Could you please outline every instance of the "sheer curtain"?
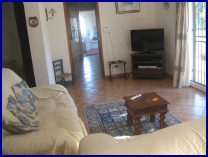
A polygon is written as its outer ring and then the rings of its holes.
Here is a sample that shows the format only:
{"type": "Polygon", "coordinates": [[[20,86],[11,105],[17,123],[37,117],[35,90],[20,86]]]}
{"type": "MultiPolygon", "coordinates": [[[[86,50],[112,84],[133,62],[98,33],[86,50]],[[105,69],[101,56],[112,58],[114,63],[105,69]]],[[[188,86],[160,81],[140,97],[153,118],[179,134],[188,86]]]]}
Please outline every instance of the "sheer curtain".
{"type": "Polygon", "coordinates": [[[189,14],[188,6],[188,2],[178,2],[177,5],[177,21],[176,40],[176,51],[175,64],[173,78],[173,87],[181,88],[183,87],[190,86],[190,79],[189,75],[190,75],[189,65],[189,61],[188,56],[189,58],[189,48],[188,37],[189,39],[188,32],[188,26],[189,20],[188,22],[189,17],[188,12],[189,14]]]}

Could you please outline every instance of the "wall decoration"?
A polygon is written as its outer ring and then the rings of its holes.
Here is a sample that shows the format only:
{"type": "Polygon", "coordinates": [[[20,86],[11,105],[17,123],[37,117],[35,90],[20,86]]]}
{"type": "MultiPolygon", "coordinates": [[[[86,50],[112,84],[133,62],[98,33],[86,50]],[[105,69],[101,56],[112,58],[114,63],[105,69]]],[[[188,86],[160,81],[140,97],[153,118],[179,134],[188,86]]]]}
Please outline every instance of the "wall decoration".
{"type": "Polygon", "coordinates": [[[169,2],[164,2],[163,5],[164,9],[166,9],[166,11],[169,7],[169,2]]]}
{"type": "Polygon", "coordinates": [[[139,12],[140,12],[140,3],[138,2],[115,2],[116,10],[116,14],[130,13],[139,12]]]}
{"type": "Polygon", "coordinates": [[[54,13],[58,13],[52,8],[49,12],[50,13],[48,13],[46,8],[45,7],[46,19],[48,21],[50,19],[52,19],[54,15],[54,13]],[[48,17],[48,14],[50,14],[52,15],[51,18],[48,17]]]}
{"type": "Polygon", "coordinates": [[[29,17],[29,25],[32,27],[36,27],[38,25],[38,21],[37,17],[29,17]]]}

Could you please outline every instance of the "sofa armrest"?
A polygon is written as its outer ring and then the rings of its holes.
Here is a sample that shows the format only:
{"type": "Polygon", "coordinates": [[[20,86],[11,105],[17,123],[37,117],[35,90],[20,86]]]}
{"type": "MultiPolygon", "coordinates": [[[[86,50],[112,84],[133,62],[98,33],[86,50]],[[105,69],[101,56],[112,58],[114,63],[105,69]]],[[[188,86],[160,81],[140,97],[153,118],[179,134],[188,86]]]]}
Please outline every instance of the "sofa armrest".
{"type": "Polygon", "coordinates": [[[91,136],[86,136],[80,141],[79,154],[138,154],[146,154],[144,155],[151,154],[190,154],[194,155],[195,154],[206,154],[206,117],[179,124],[162,129],[149,134],[144,134],[130,137],[126,137],[122,140],[117,138],[117,139],[112,137],[110,138],[106,137],[106,135],[102,134],[96,136],[96,133],[91,136]],[[115,145],[112,144],[115,143],[115,145]]]}
{"type": "Polygon", "coordinates": [[[61,128],[55,128],[52,130],[46,130],[24,134],[18,135],[8,135],[3,136],[2,143],[2,150],[3,154],[77,154],[78,152],[78,146],[79,144],[74,137],[71,136],[65,129],[61,128]]]}
{"type": "Polygon", "coordinates": [[[77,153],[82,154],[96,154],[101,151],[107,148],[119,145],[119,142],[115,140],[112,136],[102,133],[98,133],[96,134],[92,134],[84,137],[80,142],[79,148],[79,152],[77,153]]]}

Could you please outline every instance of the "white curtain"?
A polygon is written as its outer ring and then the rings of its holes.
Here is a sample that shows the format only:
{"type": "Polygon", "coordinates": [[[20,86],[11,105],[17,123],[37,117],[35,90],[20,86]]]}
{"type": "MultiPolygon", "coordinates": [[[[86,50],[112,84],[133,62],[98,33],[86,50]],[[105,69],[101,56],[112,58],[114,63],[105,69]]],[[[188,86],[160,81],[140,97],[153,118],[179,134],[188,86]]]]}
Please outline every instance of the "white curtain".
{"type": "Polygon", "coordinates": [[[173,87],[181,88],[183,87],[190,86],[190,82],[189,73],[190,73],[189,68],[189,62],[188,55],[189,57],[189,52],[188,47],[189,49],[188,40],[188,17],[188,2],[178,2],[177,5],[177,21],[176,40],[176,51],[175,64],[173,78],[173,87]]]}

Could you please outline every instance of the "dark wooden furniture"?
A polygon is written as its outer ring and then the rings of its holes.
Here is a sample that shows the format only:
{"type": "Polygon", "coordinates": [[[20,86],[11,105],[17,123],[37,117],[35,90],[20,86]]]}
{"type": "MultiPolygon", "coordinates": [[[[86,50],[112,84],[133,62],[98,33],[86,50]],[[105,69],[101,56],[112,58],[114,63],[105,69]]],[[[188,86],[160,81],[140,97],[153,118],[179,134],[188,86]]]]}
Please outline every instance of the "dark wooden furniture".
{"type": "Polygon", "coordinates": [[[158,78],[163,79],[165,72],[165,51],[158,51],[154,54],[144,53],[142,54],[138,52],[135,52],[132,54],[131,55],[132,71],[133,79],[140,78],[158,78]],[[152,68],[149,66],[153,66],[157,68],[152,68]],[[140,68],[138,67],[139,65],[140,67],[140,68]]]}
{"type": "Polygon", "coordinates": [[[129,126],[133,125],[133,121],[132,117],[134,118],[135,122],[135,128],[134,126],[135,131],[135,135],[137,135],[141,134],[141,124],[140,119],[141,117],[146,115],[150,115],[150,121],[153,122],[155,121],[155,115],[156,113],[160,113],[160,127],[161,129],[165,127],[165,125],[166,125],[164,120],[165,118],[165,113],[166,115],[168,111],[167,104],[169,104],[169,103],[157,94],[154,92],[150,92],[152,93],[146,93],[142,94],[142,96],[134,100],[130,100],[131,97],[135,95],[124,97],[125,103],[125,107],[126,105],[128,115],[127,116],[127,122],[128,126],[129,126]]]}
{"type": "Polygon", "coordinates": [[[55,60],[51,63],[53,63],[54,74],[56,83],[60,83],[57,81],[57,78],[61,79],[62,85],[64,86],[69,83],[72,83],[74,86],[74,74],[72,73],[64,73],[63,64],[63,60],[61,59],[57,59],[59,60],[55,60]],[[71,76],[71,81],[66,81],[65,79],[69,77],[71,76]]]}
{"type": "Polygon", "coordinates": [[[120,62],[118,61],[110,61],[108,62],[109,66],[110,78],[109,76],[110,81],[113,81],[113,78],[117,78],[114,76],[112,76],[111,69],[111,65],[123,64],[124,66],[124,75],[120,76],[116,76],[119,77],[125,77],[123,78],[127,79],[126,70],[126,66],[125,68],[126,62],[125,60],[121,60],[120,62]]]}

